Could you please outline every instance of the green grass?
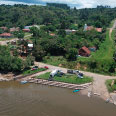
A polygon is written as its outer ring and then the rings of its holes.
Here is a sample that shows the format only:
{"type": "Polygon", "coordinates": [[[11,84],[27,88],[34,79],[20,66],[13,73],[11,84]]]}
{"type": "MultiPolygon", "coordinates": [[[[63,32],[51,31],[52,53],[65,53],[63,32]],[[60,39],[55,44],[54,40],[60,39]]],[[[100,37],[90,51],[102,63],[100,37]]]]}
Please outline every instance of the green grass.
{"type": "Polygon", "coordinates": [[[114,19],[111,23],[109,27],[110,28],[112,28],[114,23],[116,19],[114,19]]]}
{"type": "Polygon", "coordinates": [[[13,39],[16,39],[12,37],[13,38],[0,38],[0,41],[5,41],[13,39]]]}
{"type": "Polygon", "coordinates": [[[65,58],[62,56],[47,56],[45,57],[43,62],[51,65],[58,66],[60,65],[58,64],[63,64],[67,62],[65,58]]]}
{"type": "MultiPolygon", "coordinates": [[[[81,84],[88,83],[93,81],[93,79],[89,77],[85,77],[85,75],[83,79],[77,78],[77,76],[75,75],[63,75],[62,77],[56,76],[54,77],[54,81],[62,82],[76,84],[81,84]]],[[[50,73],[51,72],[48,72],[44,74],[37,77],[35,78],[39,78],[44,79],[46,80],[49,79],[50,73]]]]}
{"type": "Polygon", "coordinates": [[[48,70],[44,68],[38,68],[40,69],[34,70],[33,71],[29,69],[30,70],[23,71],[22,76],[23,74],[23,76],[32,74],[43,71],[48,70]]]}
{"type": "Polygon", "coordinates": [[[116,80],[115,78],[115,82],[113,86],[111,86],[111,84],[113,80],[114,79],[109,79],[111,80],[107,80],[106,83],[107,88],[109,92],[111,92],[116,91],[116,80]]]}

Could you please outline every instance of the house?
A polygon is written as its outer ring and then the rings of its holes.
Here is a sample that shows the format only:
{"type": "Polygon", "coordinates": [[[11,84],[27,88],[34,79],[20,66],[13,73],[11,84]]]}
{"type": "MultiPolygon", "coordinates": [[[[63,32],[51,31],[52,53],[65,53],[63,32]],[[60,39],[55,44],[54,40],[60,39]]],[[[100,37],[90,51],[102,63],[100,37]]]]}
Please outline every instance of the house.
{"type": "Polygon", "coordinates": [[[11,38],[12,36],[12,34],[10,33],[2,33],[1,35],[0,33],[0,37],[5,38],[11,38]]]}
{"type": "Polygon", "coordinates": [[[92,26],[87,26],[87,24],[85,24],[84,27],[84,31],[89,31],[94,29],[95,30],[98,32],[102,32],[103,28],[95,28],[92,26]]]}
{"type": "Polygon", "coordinates": [[[92,26],[87,26],[87,30],[85,31],[89,31],[94,29],[94,27],[92,26]]]}
{"type": "Polygon", "coordinates": [[[51,33],[48,35],[52,36],[55,36],[55,33],[51,33]]]}
{"type": "Polygon", "coordinates": [[[33,25],[29,26],[25,26],[24,29],[30,29],[31,27],[35,27],[39,29],[40,29],[40,26],[38,25],[33,25]]]}
{"type": "Polygon", "coordinates": [[[98,32],[102,32],[103,29],[101,28],[96,28],[94,29],[98,32]]]}
{"type": "Polygon", "coordinates": [[[84,47],[80,48],[78,54],[81,56],[89,57],[91,53],[91,52],[87,47],[83,46],[84,47]]]}
{"type": "Polygon", "coordinates": [[[19,30],[21,29],[18,27],[12,27],[14,28],[10,28],[10,32],[20,31],[19,30]]]}
{"type": "Polygon", "coordinates": [[[29,29],[33,26],[25,26],[24,29],[29,29]]]}
{"type": "Polygon", "coordinates": [[[1,29],[5,31],[6,30],[9,28],[5,27],[0,27],[1,29]]]}
{"type": "Polygon", "coordinates": [[[22,29],[23,32],[30,32],[30,29],[22,29]]]}
{"type": "Polygon", "coordinates": [[[28,44],[28,50],[32,50],[33,48],[33,44],[28,44]]]}
{"type": "Polygon", "coordinates": [[[66,29],[65,31],[67,35],[68,34],[75,33],[77,31],[75,30],[66,29]]]}

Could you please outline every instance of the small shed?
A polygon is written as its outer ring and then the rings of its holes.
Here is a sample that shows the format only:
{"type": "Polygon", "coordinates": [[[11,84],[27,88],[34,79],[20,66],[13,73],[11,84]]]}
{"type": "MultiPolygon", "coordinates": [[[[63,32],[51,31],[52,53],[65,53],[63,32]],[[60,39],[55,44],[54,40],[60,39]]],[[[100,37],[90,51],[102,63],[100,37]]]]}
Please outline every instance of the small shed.
{"type": "Polygon", "coordinates": [[[30,29],[22,29],[24,33],[25,32],[30,32],[30,29]]]}
{"type": "Polygon", "coordinates": [[[96,47],[89,47],[89,49],[91,52],[95,52],[96,51],[96,47]]]}
{"type": "Polygon", "coordinates": [[[89,57],[91,53],[91,51],[85,46],[83,46],[83,47],[79,49],[79,55],[82,56],[89,57]]]}

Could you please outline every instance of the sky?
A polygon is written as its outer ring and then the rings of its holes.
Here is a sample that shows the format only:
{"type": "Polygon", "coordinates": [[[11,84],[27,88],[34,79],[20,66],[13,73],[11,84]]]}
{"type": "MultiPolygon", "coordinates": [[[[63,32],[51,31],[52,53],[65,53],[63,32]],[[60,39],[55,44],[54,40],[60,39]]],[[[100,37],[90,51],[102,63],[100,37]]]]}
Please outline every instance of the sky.
{"type": "Polygon", "coordinates": [[[48,3],[64,3],[70,5],[68,6],[79,8],[77,9],[84,8],[94,8],[98,5],[103,5],[103,6],[107,5],[112,7],[116,7],[116,0],[0,0],[0,4],[7,4],[11,5],[16,4],[26,4],[31,5],[36,4],[41,5],[45,5],[46,1],[48,3]]]}

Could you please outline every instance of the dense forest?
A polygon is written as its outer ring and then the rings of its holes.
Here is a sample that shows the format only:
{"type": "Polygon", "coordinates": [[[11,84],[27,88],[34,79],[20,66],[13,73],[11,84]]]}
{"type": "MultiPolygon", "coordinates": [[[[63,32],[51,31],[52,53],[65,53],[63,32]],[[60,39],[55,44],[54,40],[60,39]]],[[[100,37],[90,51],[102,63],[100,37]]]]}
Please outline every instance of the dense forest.
{"type": "MultiPolygon", "coordinates": [[[[74,66],[79,63],[87,67],[88,71],[99,72],[102,70],[102,72],[109,73],[109,72],[114,73],[115,71],[115,63],[113,59],[113,55],[111,55],[111,59],[104,59],[103,61],[98,58],[100,60],[96,60],[96,56],[92,54],[91,58],[87,58],[83,59],[77,58],[78,54],[78,51],[81,47],[86,46],[87,48],[91,47],[95,47],[98,52],[95,53],[97,53],[101,52],[101,48],[107,49],[105,44],[104,45],[105,41],[108,45],[110,41],[107,42],[106,39],[107,28],[108,28],[112,20],[115,19],[116,15],[116,8],[111,8],[108,6],[99,6],[96,8],[82,9],[70,8],[66,5],[65,4],[61,5],[57,4],[47,4],[47,6],[38,6],[34,5],[30,6],[24,5],[16,5],[12,6],[8,5],[0,5],[0,27],[5,26],[9,28],[12,27],[20,27],[20,29],[22,29],[27,25],[29,26],[34,24],[39,25],[40,25],[40,29],[39,29],[35,27],[30,28],[31,32],[33,35],[30,39],[34,42],[34,47],[32,53],[32,54],[38,62],[39,61],[45,60],[46,56],[62,56],[69,62],[63,64],[65,67],[68,63],[69,69],[73,64],[72,68],[76,68],[74,66]],[[86,23],[88,26],[92,26],[95,28],[102,28],[103,30],[102,32],[98,32],[94,29],[87,31],[82,31],[84,30],[84,26],[86,23]],[[66,29],[71,30],[75,30],[75,33],[66,34],[66,29]]],[[[112,54],[114,54],[114,51],[112,51],[112,54]]],[[[97,58],[99,55],[98,53],[97,58]]]]}
{"type": "Polygon", "coordinates": [[[78,28],[83,27],[83,26],[86,22],[88,25],[92,25],[96,27],[107,27],[111,21],[112,20],[116,17],[116,8],[112,8],[100,6],[96,7],[98,8],[82,9],[78,9],[74,8],[72,9],[68,9],[56,7],[52,7],[52,5],[44,6],[40,6],[32,5],[34,6],[20,5],[16,5],[12,6],[8,5],[0,5],[0,26],[8,26],[6,27],[18,26],[22,28],[26,25],[30,25],[35,24],[41,25],[45,24],[45,25],[50,23],[56,27],[56,28],[60,28],[60,23],[63,21],[65,21],[65,28],[70,28],[74,25],[72,24],[78,24],[78,28]]]}

